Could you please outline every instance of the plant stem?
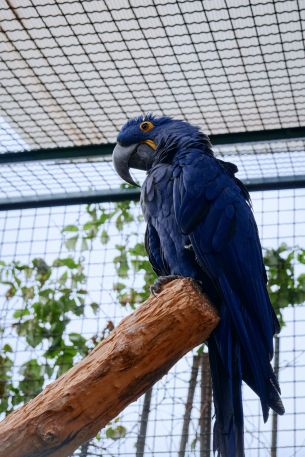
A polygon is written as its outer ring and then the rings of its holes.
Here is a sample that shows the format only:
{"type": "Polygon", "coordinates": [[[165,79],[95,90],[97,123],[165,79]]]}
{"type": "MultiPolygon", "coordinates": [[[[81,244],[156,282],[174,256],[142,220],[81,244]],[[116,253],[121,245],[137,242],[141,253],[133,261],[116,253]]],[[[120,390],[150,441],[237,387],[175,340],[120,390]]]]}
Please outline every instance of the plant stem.
{"type": "Polygon", "coordinates": [[[201,356],[201,412],[199,421],[200,427],[200,457],[210,457],[210,449],[211,427],[211,416],[212,394],[212,388],[210,371],[209,358],[208,353],[202,353],[201,356]]]}
{"type": "Polygon", "coordinates": [[[90,443],[90,440],[89,440],[80,447],[80,452],[79,457],[86,457],[88,456],[88,452],[90,443]]]}
{"type": "Polygon", "coordinates": [[[150,409],[152,394],[152,388],[151,388],[145,393],[144,397],[144,401],[143,406],[140,423],[140,429],[137,440],[136,447],[136,457],[143,457],[144,453],[146,437],[147,432],[148,420],[150,409]]]}
{"type": "Polygon", "coordinates": [[[200,359],[199,355],[195,355],[193,358],[193,362],[192,366],[191,375],[189,383],[187,399],[185,406],[185,411],[183,419],[183,425],[182,430],[179,450],[178,457],[184,457],[185,455],[186,444],[187,444],[189,433],[189,426],[191,417],[191,413],[193,404],[193,400],[195,391],[200,359]]]}
{"type": "MultiPolygon", "coordinates": [[[[278,424],[278,415],[273,410],[272,415],[272,428],[271,449],[271,457],[277,457],[277,446],[278,424]]],[[[277,379],[279,380],[279,364],[280,344],[280,340],[277,334],[274,338],[275,343],[274,356],[274,372],[277,379]]]]}

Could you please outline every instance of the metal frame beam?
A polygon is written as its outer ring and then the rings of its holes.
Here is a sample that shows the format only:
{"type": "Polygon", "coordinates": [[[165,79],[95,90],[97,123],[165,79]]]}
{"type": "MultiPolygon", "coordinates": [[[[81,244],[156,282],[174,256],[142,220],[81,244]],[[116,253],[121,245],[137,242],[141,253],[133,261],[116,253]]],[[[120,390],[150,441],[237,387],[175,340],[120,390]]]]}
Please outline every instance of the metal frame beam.
{"type": "MultiPolygon", "coordinates": [[[[49,160],[65,160],[92,157],[103,157],[111,155],[115,144],[94,144],[90,145],[76,146],[33,150],[17,152],[12,152],[0,154],[0,164],[4,164],[18,162],[23,162],[49,160]]],[[[210,135],[210,139],[213,145],[220,145],[262,142],[297,139],[305,138],[305,127],[293,127],[295,128],[274,129],[255,131],[241,132],[210,135]]]]}
{"type": "MultiPolygon", "coordinates": [[[[8,210],[54,206],[62,206],[78,204],[100,203],[107,202],[114,202],[126,200],[139,200],[139,189],[110,189],[82,192],[76,192],[69,194],[65,193],[20,197],[4,198],[0,199],[0,211],[8,210]]],[[[94,145],[76,146],[59,148],[34,150],[11,153],[0,154],[0,164],[48,160],[71,160],[80,158],[109,157],[112,153],[115,144],[96,144],[94,145]]],[[[295,128],[229,133],[214,135],[210,135],[212,144],[217,145],[252,143],[305,138],[305,127],[295,127],[295,128]]],[[[250,192],[259,191],[288,189],[299,188],[305,188],[305,176],[301,176],[271,177],[246,180],[244,182],[250,192]]]]}
{"type": "Polygon", "coordinates": [[[4,198],[0,199],[0,211],[21,209],[36,208],[54,206],[69,206],[79,204],[114,202],[130,200],[138,201],[140,197],[140,191],[137,187],[133,189],[117,189],[101,190],[82,192],[61,193],[53,194],[43,194],[35,196],[4,198]]]}
{"type": "MultiPolygon", "coordinates": [[[[81,192],[74,192],[70,194],[64,193],[24,197],[15,197],[7,199],[0,199],[0,211],[13,210],[54,206],[66,206],[80,204],[100,203],[124,201],[129,200],[138,201],[140,197],[140,191],[137,187],[133,189],[115,189],[81,192]]],[[[305,188],[305,174],[298,176],[274,177],[255,179],[249,179],[243,181],[250,192],[288,189],[305,188]]]]}

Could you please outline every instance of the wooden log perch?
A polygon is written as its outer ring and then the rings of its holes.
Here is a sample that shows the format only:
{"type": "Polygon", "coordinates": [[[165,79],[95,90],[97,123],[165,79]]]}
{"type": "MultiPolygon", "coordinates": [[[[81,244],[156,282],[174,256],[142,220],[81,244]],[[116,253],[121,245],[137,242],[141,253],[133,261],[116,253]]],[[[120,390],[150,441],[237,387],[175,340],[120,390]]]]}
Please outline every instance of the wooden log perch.
{"type": "Polygon", "coordinates": [[[128,404],[134,401],[158,380],[186,353],[194,347],[206,340],[219,321],[218,315],[207,299],[191,280],[185,278],[173,281],[164,287],[160,294],[151,297],[118,325],[108,338],[103,341],[83,360],[55,381],[46,387],[43,392],[20,409],[15,411],[0,423],[0,457],[61,457],[68,456],[83,443],[92,438],[112,419],[116,417],[128,404]]]}

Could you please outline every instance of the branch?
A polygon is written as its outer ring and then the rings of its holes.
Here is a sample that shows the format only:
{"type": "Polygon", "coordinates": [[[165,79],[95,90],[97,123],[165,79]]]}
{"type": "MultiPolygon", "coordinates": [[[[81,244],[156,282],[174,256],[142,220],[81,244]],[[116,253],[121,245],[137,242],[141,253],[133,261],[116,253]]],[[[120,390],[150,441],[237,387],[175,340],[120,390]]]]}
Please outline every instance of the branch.
{"type": "Polygon", "coordinates": [[[141,415],[140,424],[140,428],[137,439],[136,446],[136,457],[142,457],[144,456],[146,437],[150,410],[152,394],[152,388],[151,388],[146,391],[146,392],[144,396],[142,413],[141,415]]]}
{"type": "Polygon", "coordinates": [[[210,453],[211,433],[211,418],[212,396],[212,383],[210,371],[209,357],[207,353],[202,353],[201,356],[201,408],[199,421],[200,427],[200,457],[209,457],[211,452],[210,453]]]}
{"type": "Polygon", "coordinates": [[[195,284],[187,278],[173,281],[166,286],[158,296],[152,296],[134,312],[120,323],[107,339],[103,341],[83,360],[55,381],[46,387],[42,393],[18,410],[12,413],[0,423],[0,457],[64,457],[69,455],[79,446],[95,436],[110,420],[114,418],[129,404],[134,401],[157,381],[186,353],[194,347],[206,340],[219,321],[217,314],[205,296],[201,294],[195,284]]]}
{"type": "Polygon", "coordinates": [[[183,419],[183,424],[178,455],[178,457],[184,457],[185,455],[186,446],[188,441],[189,435],[189,427],[191,418],[191,414],[193,406],[193,401],[196,387],[197,379],[199,368],[200,358],[198,354],[194,355],[189,384],[187,399],[185,406],[185,411],[183,419]]]}

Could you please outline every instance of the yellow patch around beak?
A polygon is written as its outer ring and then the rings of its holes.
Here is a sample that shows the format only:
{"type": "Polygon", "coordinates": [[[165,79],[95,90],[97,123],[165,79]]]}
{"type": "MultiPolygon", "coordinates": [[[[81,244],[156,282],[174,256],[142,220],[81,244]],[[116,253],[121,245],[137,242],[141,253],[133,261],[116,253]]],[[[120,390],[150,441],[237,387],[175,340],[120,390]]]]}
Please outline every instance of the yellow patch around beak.
{"type": "Polygon", "coordinates": [[[147,140],[143,141],[143,143],[147,144],[154,150],[158,149],[157,148],[157,147],[156,143],[152,140],[147,140]]]}

